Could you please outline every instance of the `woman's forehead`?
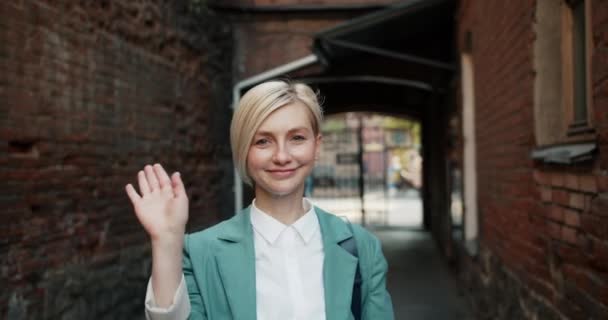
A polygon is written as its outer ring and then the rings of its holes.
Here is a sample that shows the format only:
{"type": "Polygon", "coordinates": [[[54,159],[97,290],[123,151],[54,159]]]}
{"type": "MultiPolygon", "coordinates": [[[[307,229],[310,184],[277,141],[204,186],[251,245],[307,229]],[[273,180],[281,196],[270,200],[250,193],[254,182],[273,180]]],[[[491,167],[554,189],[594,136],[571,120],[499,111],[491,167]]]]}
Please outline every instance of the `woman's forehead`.
{"type": "Polygon", "coordinates": [[[299,102],[295,102],[282,107],[272,112],[261,124],[256,133],[269,133],[275,131],[285,131],[285,132],[297,130],[312,130],[312,118],[311,113],[306,106],[299,102]]]}

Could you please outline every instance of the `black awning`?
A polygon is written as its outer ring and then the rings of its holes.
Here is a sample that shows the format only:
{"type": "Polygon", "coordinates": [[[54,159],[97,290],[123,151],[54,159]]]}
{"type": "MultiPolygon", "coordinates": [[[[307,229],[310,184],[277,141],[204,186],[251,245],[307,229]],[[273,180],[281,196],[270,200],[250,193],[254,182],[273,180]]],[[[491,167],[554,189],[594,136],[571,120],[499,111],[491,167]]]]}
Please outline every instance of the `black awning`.
{"type": "MultiPolygon", "coordinates": [[[[293,71],[281,74],[290,78],[303,81],[319,89],[325,100],[325,109],[327,113],[350,111],[374,111],[403,114],[414,117],[421,117],[429,103],[433,102],[432,96],[445,93],[453,76],[455,56],[454,37],[455,31],[454,14],[456,7],[455,0],[410,0],[399,2],[386,8],[349,21],[315,35],[312,50],[317,59],[312,72],[293,71]]],[[[246,81],[247,85],[241,88],[245,90],[255,85],[255,81],[246,81]]]]}
{"type": "Polygon", "coordinates": [[[391,78],[369,76],[333,77],[325,76],[318,78],[300,78],[299,80],[309,84],[319,90],[322,95],[322,100],[326,114],[354,111],[369,111],[404,115],[414,118],[421,119],[433,91],[431,87],[423,83],[391,78]]]}
{"type": "Polygon", "coordinates": [[[317,34],[314,40],[313,50],[320,59],[328,65],[339,64],[367,56],[373,55],[396,61],[412,64],[418,64],[441,70],[454,70],[453,64],[454,12],[456,5],[455,0],[410,0],[396,3],[388,8],[357,18],[317,34]]]}

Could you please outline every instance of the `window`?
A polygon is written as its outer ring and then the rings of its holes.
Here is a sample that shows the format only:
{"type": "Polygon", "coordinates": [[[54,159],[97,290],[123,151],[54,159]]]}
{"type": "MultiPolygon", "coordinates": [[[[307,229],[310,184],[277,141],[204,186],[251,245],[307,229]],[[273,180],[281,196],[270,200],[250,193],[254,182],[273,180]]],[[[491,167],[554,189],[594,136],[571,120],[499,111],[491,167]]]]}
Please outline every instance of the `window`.
{"type": "Polygon", "coordinates": [[[591,112],[590,72],[590,66],[588,54],[590,50],[590,26],[588,17],[590,17],[590,0],[569,0],[564,3],[562,32],[564,36],[562,54],[565,70],[564,75],[564,103],[568,120],[568,129],[567,134],[570,136],[586,133],[592,131],[591,112]]]}
{"type": "Polygon", "coordinates": [[[594,140],[592,102],[590,86],[590,62],[589,55],[591,51],[590,20],[591,0],[537,0],[536,5],[536,16],[534,30],[536,35],[534,43],[533,60],[535,72],[534,94],[535,133],[537,146],[542,147],[571,144],[594,140]]]}

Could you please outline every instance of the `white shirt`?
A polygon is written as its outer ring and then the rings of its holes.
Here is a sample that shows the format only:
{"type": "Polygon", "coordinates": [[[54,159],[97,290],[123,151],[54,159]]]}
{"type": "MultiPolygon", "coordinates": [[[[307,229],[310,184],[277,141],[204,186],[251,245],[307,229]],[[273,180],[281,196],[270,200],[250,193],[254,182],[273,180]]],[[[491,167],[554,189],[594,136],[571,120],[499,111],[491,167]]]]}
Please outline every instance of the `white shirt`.
{"type": "Polygon", "coordinates": [[[251,220],[254,231],[254,236],[256,276],[256,299],[257,319],[261,320],[280,319],[290,320],[313,319],[325,320],[325,305],[323,279],[323,264],[324,256],[321,233],[317,216],[311,204],[305,198],[304,203],[307,212],[290,226],[285,225],[257,208],[254,201],[251,212],[251,220]]]}
{"type": "MultiPolygon", "coordinates": [[[[254,230],[253,234],[254,238],[256,278],[256,314],[258,320],[300,320],[307,319],[326,320],[323,278],[323,268],[324,254],[319,222],[313,207],[308,200],[304,199],[304,207],[307,212],[290,226],[285,225],[257,208],[254,200],[251,210],[251,222],[254,230]]],[[[151,281],[149,281],[145,302],[147,319],[185,319],[191,310],[184,278],[183,277],[174,296],[173,304],[167,308],[160,308],[156,306],[151,281]]]]}

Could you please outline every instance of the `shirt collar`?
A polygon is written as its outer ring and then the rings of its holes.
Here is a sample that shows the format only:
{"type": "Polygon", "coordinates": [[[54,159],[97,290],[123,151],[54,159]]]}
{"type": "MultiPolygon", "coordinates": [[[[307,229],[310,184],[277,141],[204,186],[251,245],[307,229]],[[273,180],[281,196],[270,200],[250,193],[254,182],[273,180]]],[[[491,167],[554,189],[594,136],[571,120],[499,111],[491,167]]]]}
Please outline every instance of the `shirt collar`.
{"type": "MultiPolygon", "coordinates": [[[[251,208],[251,222],[255,230],[269,243],[274,244],[282,232],[289,226],[282,223],[263,211],[256,207],[254,198],[251,208]]],[[[315,232],[319,230],[319,222],[313,206],[308,199],[303,198],[303,203],[306,213],[291,225],[306,244],[311,240],[315,233],[315,232]]]]}

